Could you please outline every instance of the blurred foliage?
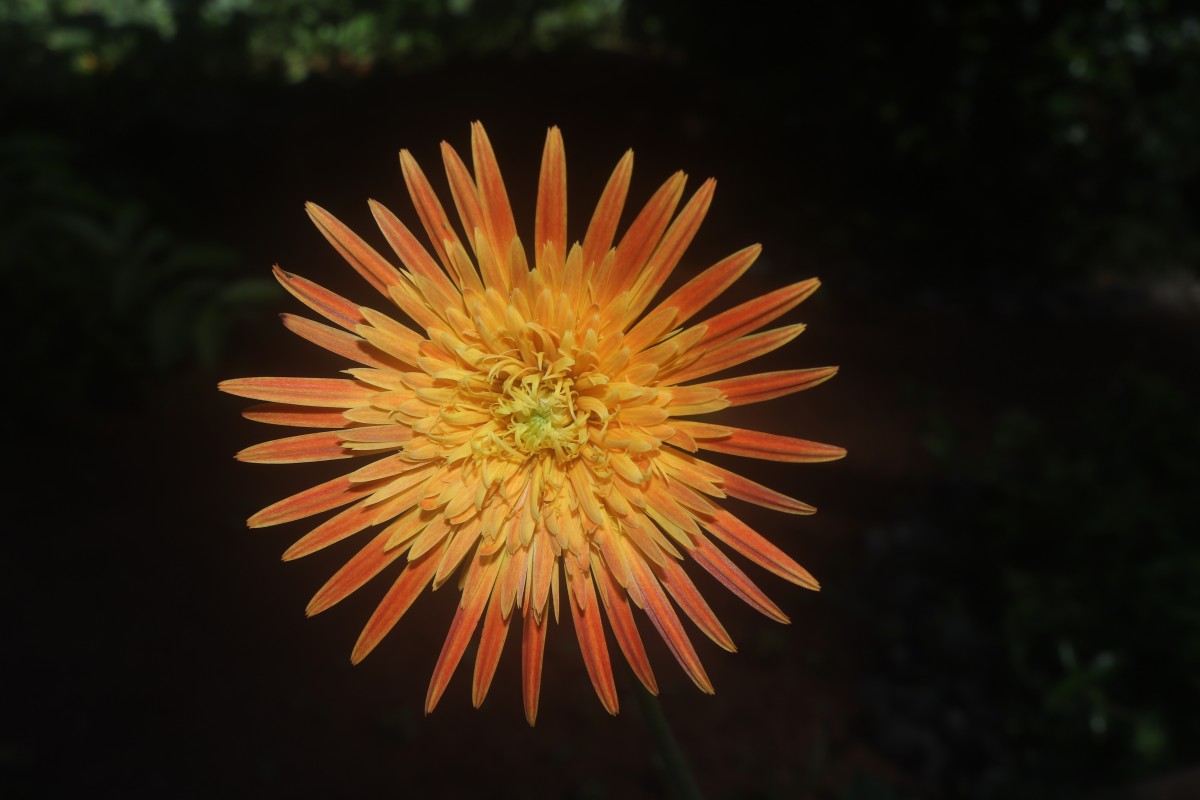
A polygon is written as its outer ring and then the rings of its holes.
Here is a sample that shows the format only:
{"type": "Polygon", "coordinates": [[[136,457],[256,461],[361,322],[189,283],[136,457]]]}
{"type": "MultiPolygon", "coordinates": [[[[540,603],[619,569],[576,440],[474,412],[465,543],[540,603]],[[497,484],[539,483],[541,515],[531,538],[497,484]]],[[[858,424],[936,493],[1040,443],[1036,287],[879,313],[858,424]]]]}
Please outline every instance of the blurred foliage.
{"type": "MultiPolygon", "coordinates": [[[[713,24],[722,16],[716,4],[671,0],[631,4],[626,31],[632,42],[681,58],[713,83],[713,95],[738,98],[740,116],[761,142],[775,138],[800,166],[778,179],[815,195],[802,209],[814,221],[808,238],[831,249],[830,258],[862,264],[862,280],[872,288],[979,287],[988,300],[1017,298],[1058,282],[1200,269],[1200,31],[1200,6],[1184,0],[1111,0],[1093,3],[1055,3],[1042,0],[917,0],[911,3],[825,4],[805,8],[800,22],[713,24]]],[[[777,211],[795,220],[794,202],[777,211]]]]}
{"type": "Polygon", "coordinates": [[[3,323],[10,341],[22,342],[10,351],[11,366],[19,372],[53,371],[61,397],[78,397],[77,391],[88,392],[90,408],[103,404],[104,394],[93,387],[154,375],[188,360],[214,364],[235,321],[282,294],[270,279],[239,277],[240,256],[226,246],[181,237],[149,207],[147,198],[130,197],[98,186],[77,168],[70,144],[40,135],[13,134],[0,140],[0,186],[14,190],[0,192],[0,269],[10,299],[3,323]]]}
{"type": "Polygon", "coordinates": [[[473,56],[516,49],[549,49],[566,44],[606,45],[616,41],[623,0],[524,0],[515,3],[490,0],[401,0],[367,4],[346,0],[207,0],[184,4],[161,0],[18,0],[0,7],[0,51],[25,66],[56,74],[47,77],[49,83],[62,84],[70,72],[82,77],[127,69],[153,79],[152,62],[188,58],[191,71],[207,74],[278,72],[294,83],[314,73],[366,74],[379,64],[408,69],[428,67],[455,56],[473,56]]]}
{"type": "Polygon", "coordinates": [[[1052,798],[1091,796],[1191,762],[1200,730],[1200,586],[1200,509],[1189,496],[1200,481],[1200,418],[1182,388],[1161,375],[1130,368],[1115,371],[1102,391],[1082,396],[1062,419],[1017,408],[996,420],[994,440],[982,453],[965,453],[942,414],[933,414],[929,437],[939,455],[941,481],[929,490],[910,521],[872,534],[862,596],[880,634],[881,660],[868,669],[862,690],[876,743],[940,796],[1052,798]]]}

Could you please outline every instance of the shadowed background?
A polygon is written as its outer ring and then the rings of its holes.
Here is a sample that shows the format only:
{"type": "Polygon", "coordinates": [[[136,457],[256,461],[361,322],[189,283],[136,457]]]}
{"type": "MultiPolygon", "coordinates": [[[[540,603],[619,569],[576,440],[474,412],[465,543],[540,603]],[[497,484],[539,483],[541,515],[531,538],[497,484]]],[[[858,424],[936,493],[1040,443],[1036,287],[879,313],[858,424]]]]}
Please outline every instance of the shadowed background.
{"type": "Polygon", "coordinates": [[[848,447],[846,461],[820,465],[725,464],[821,508],[813,518],[735,510],[819,577],[825,590],[814,595],[747,568],[794,621],[778,627],[699,575],[697,581],[740,649],[733,656],[692,634],[718,694],[700,695],[643,623],[665,711],[705,793],[715,798],[1188,797],[1200,793],[1200,631],[1197,372],[1200,321],[1200,14],[1185,3],[1116,1],[1088,6],[985,2],[804,6],[797,24],[723,4],[605,0],[319,2],[28,0],[0,8],[0,246],[9,391],[2,431],[13,445],[4,532],[6,697],[0,702],[0,791],[11,797],[103,790],[138,795],[670,797],[672,786],[620,663],[622,715],[609,719],[594,697],[567,619],[551,630],[538,727],[522,720],[515,634],[482,710],[469,707],[471,648],[434,715],[423,716],[424,692],[456,602],[453,586],[423,597],[366,662],[351,668],[348,652],[389,580],[381,578],[314,620],[303,619],[306,600],[362,543],[347,541],[295,563],[277,561],[305,524],[249,532],[242,521],[257,509],[338,473],[338,464],[274,467],[234,463],[233,452],[281,432],[239,418],[246,402],[216,393],[218,379],[256,375],[328,375],[346,365],[282,330],[275,314],[304,311],[269,279],[274,262],[366,304],[378,301],[305,218],[303,202],[318,202],[383,250],[365,201],[375,197],[415,226],[395,154],[408,147],[441,191],[439,141],[469,150],[469,121],[488,126],[523,234],[529,236],[543,136],[556,123],[566,138],[572,240],[580,237],[608,174],[627,147],[637,152],[629,204],[637,207],[675,170],[720,181],[715,201],[672,286],[738,248],[761,241],[765,253],[719,308],[813,275],[824,287],[782,322],[807,322],[807,332],[761,369],[841,364],[841,374],[813,391],[729,412],[724,419],[848,447]]]}

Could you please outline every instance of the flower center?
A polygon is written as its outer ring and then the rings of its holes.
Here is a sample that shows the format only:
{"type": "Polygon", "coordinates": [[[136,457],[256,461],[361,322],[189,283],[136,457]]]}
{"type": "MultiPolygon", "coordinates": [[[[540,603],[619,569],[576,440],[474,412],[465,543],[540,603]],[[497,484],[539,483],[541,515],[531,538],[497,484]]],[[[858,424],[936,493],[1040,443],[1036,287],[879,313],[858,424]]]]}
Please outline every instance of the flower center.
{"type": "Polygon", "coordinates": [[[549,376],[533,372],[518,379],[509,379],[493,409],[494,416],[504,427],[506,443],[521,453],[531,455],[551,449],[557,457],[564,460],[574,458],[588,437],[586,415],[581,418],[574,407],[573,379],[560,375],[549,376]]]}

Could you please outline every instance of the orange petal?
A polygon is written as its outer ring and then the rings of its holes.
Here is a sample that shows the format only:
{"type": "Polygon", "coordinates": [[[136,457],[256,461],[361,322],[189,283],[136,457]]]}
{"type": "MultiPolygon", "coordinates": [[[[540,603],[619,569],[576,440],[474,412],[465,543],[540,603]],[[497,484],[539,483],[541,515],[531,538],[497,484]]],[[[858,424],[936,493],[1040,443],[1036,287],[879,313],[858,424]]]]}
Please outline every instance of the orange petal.
{"type": "Polygon", "coordinates": [[[477,251],[478,245],[475,234],[476,230],[485,230],[486,223],[480,202],[478,189],[465,164],[451,145],[444,141],[440,144],[443,160],[453,200],[465,231],[473,249],[477,251]]]}
{"type": "Polygon", "coordinates": [[[633,163],[633,151],[629,150],[622,157],[609,179],[592,216],[582,247],[582,263],[585,269],[592,269],[598,266],[610,249],[628,191],[633,163]]]}
{"type": "Polygon", "coordinates": [[[306,279],[275,266],[273,270],[274,275],[284,288],[311,309],[347,329],[351,330],[363,321],[356,304],[306,279]]]}
{"type": "Polygon", "coordinates": [[[478,560],[473,565],[475,574],[468,577],[468,584],[472,579],[479,582],[473,586],[476,591],[468,598],[464,595],[465,604],[459,606],[436,664],[427,693],[424,713],[429,714],[435,708],[460,660],[478,624],[490,595],[502,557],[497,557],[490,560],[489,564],[481,566],[478,560]]]}
{"type": "Polygon", "coordinates": [[[724,438],[698,440],[698,446],[703,449],[735,455],[773,461],[802,463],[832,461],[846,456],[845,448],[801,439],[762,432],[729,427],[730,435],[724,438]]]}
{"type": "Polygon", "coordinates": [[[362,661],[391,630],[428,584],[438,561],[437,554],[429,552],[421,558],[410,562],[381,601],[361,633],[352,652],[351,661],[356,664],[362,661]]]}
{"type": "Polygon", "coordinates": [[[367,404],[375,391],[355,381],[340,379],[276,377],[258,377],[222,381],[218,386],[219,390],[245,398],[305,406],[316,406],[332,408],[351,408],[367,404]]]}
{"type": "Polygon", "coordinates": [[[694,351],[697,357],[694,361],[685,362],[677,369],[669,368],[662,373],[665,381],[669,375],[669,383],[679,383],[709,375],[753,359],[770,352],[790,342],[806,328],[804,324],[796,324],[733,340],[710,350],[700,346],[694,351]]]}
{"type": "Polygon", "coordinates": [[[721,487],[729,496],[767,508],[794,514],[814,514],[817,509],[811,505],[782,494],[742,476],[711,464],[704,465],[718,474],[721,480],[721,487]]]}
{"type": "Polygon", "coordinates": [[[837,373],[838,367],[819,368],[781,371],[744,376],[706,383],[699,385],[719,389],[732,406],[761,402],[811,388],[827,380],[837,373]]]}
{"type": "Polygon", "coordinates": [[[774,603],[752,582],[748,576],[706,538],[700,535],[694,538],[695,547],[689,553],[695,561],[716,578],[728,589],[752,607],[774,620],[787,624],[790,620],[775,603],[774,603]]]}
{"type": "Polygon", "coordinates": [[[524,709],[527,721],[532,727],[535,723],[538,711],[544,647],[548,626],[548,615],[533,613],[527,607],[523,619],[522,660],[522,689],[524,709]]]}
{"type": "Polygon", "coordinates": [[[558,259],[565,259],[567,250],[567,203],[565,155],[561,133],[556,126],[549,129],[544,148],[539,179],[537,206],[535,217],[534,253],[541,253],[548,244],[555,249],[558,259]]]}
{"type": "Polygon", "coordinates": [[[405,366],[399,361],[378,350],[360,337],[305,318],[286,313],[281,315],[285,327],[305,339],[331,352],[361,364],[387,369],[404,370],[405,366]]]}
{"type": "Polygon", "coordinates": [[[353,453],[342,447],[340,435],[340,431],[328,431],[320,433],[306,434],[266,442],[243,449],[234,456],[239,460],[250,463],[300,463],[341,459],[353,457],[353,453]]]}
{"type": "Polygon", "coordinates": [[[311,219],[325,237],[354,269],[369,283],[384,295],[388,295],[387,287],[400,282],[401,277],[394,267],[344,224],[316,204],[308,202],[305,207],[311,219]]]}
{"type": "Polygon", "coordinates": [[[694,237],[710,206],[716,183],[711,177],[703,183],[669,227],[644,268],[633,284],[629,306],[624,317],[627,324],[636,318],[648,306],[675,268],[694,237]]]}
{"type": "Polygon", "coordinates": [[[710,348],[753,332],[794,308],[819,288],[819,281],[814,278],[793,284],[746,302],[713,317],[701,323],[708,329],[700,345],[710,348]]]}
{"type": "Polygon", "coordinates": [[[609,570],[593,559],[593,573],[597,578],[600,596],[618,644],[628,663],[644,686],[654,695],[658,695],[658,688],[623,587],[618,584],[609,570]]]}
{"type": "Polygon", "coordinates": [[[252,528],[267,527],[314,515],[352,502],[375,488],[372,484],[353,483],[345,476],[340,476],[277,502],[261,510],[249,518],[248,526],[252,528]]]}
{"type": "Polygon", "coordinates": [[[657,246],[681,198],[686,180],[684,173],[678,171],[664,183],[646,205],[622,238],[617,247],[610,274],[599,276],[597,289],[602,300],[611,299],[630,288],[657,246]]]}
{"type": "Polygon", "coordinates": [[[409,230],[388,208],[373,200],[368,200],[373,216],[385,237],[402,262],[412,273],[422,276],[435,285],[444,302],[461,301],[461,296],[457,288],[452,284],[443,270],[409,230]]]}
{"type": "Polygon", "coordinates": [[[595,590],[590,573],[582,576],[579,590],[574,587],[575,581],[567,580],[567,586],[571,601],[570,606],[580,648],[589,676],[603,706],[609,713],[615,715],[618,711],[618,701],[601,619],[601,611],[595,595],[595,590]]]}
{"type": "Polygon", "coordinates": [[[778,548],[744,523],[725,510],[720,510],[710,519],[701,519],[701,524],[722,542],[769,571],[791,582],[809,589],[819,590],[819,584],[811,574],[778,548]]]}
{"type": "Polygon", "coordinates": [[[476,658],[472,684],[472,702],[476,708],[480,707],[485,699],[493,679],[503,648],[512,617],[504,614],[498,593],[494,593],[486,615],[476,658]]]}
{"type": "Polygon", "coordinates": [[[453,274],[445,243],[458,244],[459,238],[441,204],[423,172],[407,150],[401,150],[399,156],[403,177],[419,217],[443,266],[453,274]]]}
{"type": "Polygon", "coordinates": [[[631,590],[638,590],[644,610],[677,660],[693,681],[704,693],[713,694],[714,690],[693,647],[676,614],[666,597],[658,579],[644,560],[634,556],[629,559],[631,570],[631,590]]]}
{"type": "Polygon", "coordinates": [[[377,536],[334,575],[314,596],[306,608],[306,614],[311,617],[335,605],[379,573],[404,553],[403,548],[387,550],[386,545],[389,534],[385,531],[377,536]]]}
{"type": "Polygon", "coordinates": [[[739,251],[727,257],[690,280],[662,302],[659,307],[672,307],[677,309],[676,324],[682,324],[701,310],[733,284],[752,264],[761,252],[761,245],[756,244],[739,251]]]}
{"type": "Polygon", "coordinates": [[[678,562],[672,559],[667,559],[661,578],[662,585],[679,606],[697,626],[713,641],[728,652],[736,652],[736,647],[729,635],[678,562]]]}
{"type": "Polygon", "coordinates": [[[297,427],[316,428],[343,428],[353,424],[344,415],[343,410],[270,403],[264,403],[249,407],[242,412],[243,418],[262,423],[297,427]]]}
{"type": "Polygon", "coordinates": [[[302,557],[348,537],[370,526],[378,509],[363,502],[359,503],[330,518],[297,541],[281,557],[286,561],[302,557]]]}
{"type": "Polygon", "coordinates": [[[481,123],[475,121],[472,125],[472,151],[474,168],[481,202],[489,236],[493,244],[494,254],[505,278],[505,288],[512,287],[512,279],[507,279],[509,264],[509,248],[517,234],[513,213],[492,146],[481,123]]]}

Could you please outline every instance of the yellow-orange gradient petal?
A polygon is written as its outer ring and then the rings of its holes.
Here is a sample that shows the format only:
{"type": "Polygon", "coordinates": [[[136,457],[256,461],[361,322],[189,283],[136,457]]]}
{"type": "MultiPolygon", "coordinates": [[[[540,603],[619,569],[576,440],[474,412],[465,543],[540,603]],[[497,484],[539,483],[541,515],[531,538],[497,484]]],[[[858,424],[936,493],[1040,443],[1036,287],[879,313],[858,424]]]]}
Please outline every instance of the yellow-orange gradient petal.
{"type": "Polygon", "coordinates": [[[685,623],[728,652],[735,642],[693,582],[691,569],[702,569],[754,609],[783,624],[789,618],[726,553],[726,549],[792,583],[817,590],[817,580],[790,556],[723,506],[731,499],[794,515],[813,514],[816,508],[705,459],[708,453],[788,463],[822,462],[845,456],[842,448],[792,436],[729,426],[712,417],[730,406],[767,401],[814,387],[836,374],[830,366],[707,378],[787,345],[805,328],[797,323],[759,331],[813,294],[819,281],[805,279],[693,321],[749,269],[762,249],[753,243],[707,266],[690,249],[714,201],[716,181],[701,181],[684,203],[687,175],[671,174],[620,230],[632,178],[633,152],[620,158],[582,233],[568,230],[567,158],[562,134],[552,127],[543,144],[533,220],[516,217],[496,153],[482,125],[472,124],[468,151],[441,144],[442,167],[458,221],[452,222],[426,174],[407,150],[400,153],[401,172],[415,210],[408,221],[373,199],[367,203],[380,232],[374,237],[398,262],[313,202],[306,207],[319,232],[376,293],[367,306],[277,267],[275,277],[324,322],[284,313],[287,329],[346,362],[341,377],[258,377],[223,381],[221,391],[262,402],[242,412],[254,422],[312,430],[245,447],[236,457],[259,464],[356,459],[355,466],[253,513],[248,524],[258,529],[316,517],[317,523],[282,554],[289,561],[370,530],[369,541],[317,591],[306,611],[320,614],[383,573],[393,581],[350,651],[355,664],[379,647],[427,589],[456,585],[460,599],[426,693],[426,712],[433,710],[475,639],[471,702],[481,706],[490,690],[514,619],[519,617],[522,697],[529,724],[537,719],[546,636],[566,603],[587,675],[604,709],[619,710],[609,633],[637,678],[654,694],[659,686],[638,629],[639,614],[659,633],[686,675],[705,693],[714,691],[685,623]],[[675,270],[692,275],[661,297],[675,270]]]}

